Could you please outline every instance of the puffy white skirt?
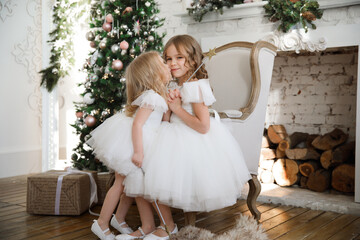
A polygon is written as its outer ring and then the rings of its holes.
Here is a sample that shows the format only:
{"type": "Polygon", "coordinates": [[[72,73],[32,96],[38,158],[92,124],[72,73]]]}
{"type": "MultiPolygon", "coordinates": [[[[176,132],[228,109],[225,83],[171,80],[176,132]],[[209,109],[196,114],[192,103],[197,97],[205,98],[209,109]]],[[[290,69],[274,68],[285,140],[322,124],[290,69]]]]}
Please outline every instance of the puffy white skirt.
{"type": "MultiPolygon", "coordinates": [[[[100,125],[96,129],[91,132],[91,137],[87,142],[93,149],[95,156],[109,168],[126,177],[124,182],[125,188],[125,193],[130,196],[143,195],[144,188],[143,184],[144,180],[144,176],[143,171],[132,163],[131,159],[133,154],[132,133],[132,128],[133,118],[129,117],[122,113],[118,113],[107,119],[100,125]]],[[[156,128],[148,127],[143,127],[143,136],[144,158],[143,162],[147,161],[147,151],[156,135],[156,128]]]]}
{"type": "Polygon", "coordinates": [[[160,128],[157,137],[149,155],[149,161],[144,163],[145,177],[145,187],[144,194],[147,199],[152,200],[157,200],[161,203],[188,211],[210,211],[235,204],[240,195],[244,184],[251,178],[248,170],[241,150],[238,144],[224,124],[211,118],[209,133],[204,134],[200,134],[186,125],[182,122],[175,122],[171,123],[163,122],[160,128]]]}

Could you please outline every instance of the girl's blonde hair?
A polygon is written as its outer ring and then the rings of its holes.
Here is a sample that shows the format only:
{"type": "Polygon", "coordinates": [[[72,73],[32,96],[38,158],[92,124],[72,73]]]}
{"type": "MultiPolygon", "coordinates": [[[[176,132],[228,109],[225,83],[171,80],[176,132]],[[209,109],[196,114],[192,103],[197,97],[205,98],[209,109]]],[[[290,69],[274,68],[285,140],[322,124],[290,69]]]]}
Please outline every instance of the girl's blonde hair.
{"type": "Polygon", "coordinates": [[[141,95],[144,91],[152,89],[157,93],[166,99],[166,92],[167,94],[164,78],[167,77],[164,73],[164,66],[160,59],[161,59],[159,53],[155,51],[150,51],[141,54],[128,65],[125,75],[126,79],[126,83],[127,103],[125,107],[125,112],[127,116],[133,116],[139,106],[131,105],[132,102],[141,95]]]}
{"type": "MultiPolygon", "coordinates": [[[[164,48],[163,56],[165,60],[167,58],[166,53],[168,48],[172,45],[174,45],[178,52],[184,54],[186,60],[185,65],[190,68],[187,74],[189,78],[201,64],[203,59],[203,56],[201,48],[199,44],[192,36],[188,35],[177,35],[173,37],[166,43],[166,44],[164,48]]],[[[205,68],[205,65],[201,65],[203,66],[196,72],[195,77],[198,79],[206,78],[208,77],[207,72],[205,68]]]]}

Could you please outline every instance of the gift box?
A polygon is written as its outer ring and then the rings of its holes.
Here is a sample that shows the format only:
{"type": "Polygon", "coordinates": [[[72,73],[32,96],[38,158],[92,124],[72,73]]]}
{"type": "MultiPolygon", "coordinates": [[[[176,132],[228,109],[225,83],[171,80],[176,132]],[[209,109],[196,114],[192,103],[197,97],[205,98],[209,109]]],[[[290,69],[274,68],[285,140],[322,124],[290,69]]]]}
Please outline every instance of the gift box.
{"type": "Polygon", "coordinates": [[[71,171],[58,171],[52,170],[50,171],[30,176],[27,179],[27,212],[31,214],[58,215],[79,215],[89,209],[91,202],[97,201],[97,189],[96,184],[97,172],[93,171],[81,171],[75,170],[71,171]],[[92,177],[89,176],[90,173],[92,177]]]}
{"type": "Polygon", "coordinates": [[[106,196],[107,192],[112,185],[114,180],[114,173],[108,172],[99,172],[97,176],[98,197],[98,205],[102,205],[106,196]]]}

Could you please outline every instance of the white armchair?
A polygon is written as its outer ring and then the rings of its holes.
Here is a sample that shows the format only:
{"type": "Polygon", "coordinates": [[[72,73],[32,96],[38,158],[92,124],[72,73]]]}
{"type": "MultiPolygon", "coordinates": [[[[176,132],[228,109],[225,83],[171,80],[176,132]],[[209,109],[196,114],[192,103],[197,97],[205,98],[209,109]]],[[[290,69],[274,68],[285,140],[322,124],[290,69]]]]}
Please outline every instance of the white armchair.
{"type": "MultiPolygon", "coordinates": [[[[260,41],[255,43],[243,42],[233,42],[216,48],[216,53],[206,65],[209,76],[210,82],[217,100],[212,107],[218,111],[222,120],[229,128],[238,142],[243,152],[247,166],[252,176],[249,182],[249,191],[247,199],[247,204],[251,212],[255,219],[259,220],[261,215],[255,204],[258,196],[261,190],[261,186],[257,178],[257,172],[260,155],[262,138],[264,127],[266,110],[273,68],[274,59],[276,55],[276,47],[268,42],[260,41]]],[[[195,213],[185,213],[185,224],[195,225],[196,216],[195,213]]]]}

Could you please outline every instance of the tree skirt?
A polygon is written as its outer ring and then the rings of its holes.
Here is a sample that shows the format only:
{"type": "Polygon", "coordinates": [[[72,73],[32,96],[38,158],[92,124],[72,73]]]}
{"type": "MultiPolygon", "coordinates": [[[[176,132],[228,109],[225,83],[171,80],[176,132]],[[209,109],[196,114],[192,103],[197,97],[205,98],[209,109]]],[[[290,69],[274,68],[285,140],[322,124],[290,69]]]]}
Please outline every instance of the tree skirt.
{"type": "Polygon", "coordinates": [[[256,220],[250,217],[246,216],[240,215],[235,226],[231,229],[223,234],[217,235],[212,233],[208,230],[199,228],[192,226],[187,226],[183,228],[176,234],[171,237],[172,240],[235,240],[233,239],[240,240],[268,240],[268,238],[262,227],[258,224],[256,220]]]}

